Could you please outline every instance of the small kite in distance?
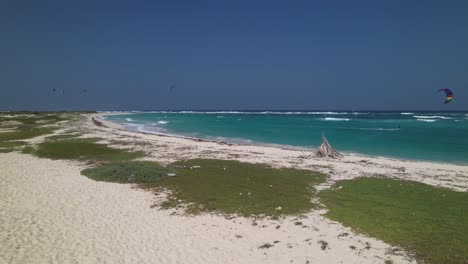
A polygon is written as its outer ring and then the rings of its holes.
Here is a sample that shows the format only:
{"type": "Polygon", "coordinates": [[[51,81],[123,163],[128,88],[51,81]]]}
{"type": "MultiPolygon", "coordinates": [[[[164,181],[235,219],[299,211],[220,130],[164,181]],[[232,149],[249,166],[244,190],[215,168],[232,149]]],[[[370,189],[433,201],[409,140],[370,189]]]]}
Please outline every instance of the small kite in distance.
{"type": "Polygon", "coordinates": [[[53,88],[52,91],[53,92],[55,93],[56,92],[56,88],[53,88]]]}
{"type": "Polygon", "coordinates": [[[444,103],[445,104],[449,103],[453,98],[453,94],[451,90],[447,88],[442,88],[444,89],[440,89],[437,91],[444,91],[446,95],[446,99],[444,103]]]}
{"type": "Polygon", "coordinates": [[[169,91],[172,92],[175,87],[175,84],[174,84],[169,87],[169,91]]]}

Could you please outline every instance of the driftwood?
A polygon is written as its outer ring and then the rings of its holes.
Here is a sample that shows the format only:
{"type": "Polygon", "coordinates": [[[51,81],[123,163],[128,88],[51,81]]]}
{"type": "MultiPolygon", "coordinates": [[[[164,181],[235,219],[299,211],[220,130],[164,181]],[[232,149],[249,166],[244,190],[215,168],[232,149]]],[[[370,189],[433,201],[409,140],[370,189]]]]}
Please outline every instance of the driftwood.
{"type": "Polygon", "coordinates": [[[341,158],[344,156],[338,152],[333,148],[331,146],[328,142],[326,138],[323,136],[322,135],[323,141],[319,149],[314,155],[314,157],[321,158],[331,157],[332,158],[341,158]]]}
{"type": "Polygon", "coordinates": [[[103,123],[97,120],[93,117],[92,120],[95,125],[100,126],[104,126],[103,123]]]}

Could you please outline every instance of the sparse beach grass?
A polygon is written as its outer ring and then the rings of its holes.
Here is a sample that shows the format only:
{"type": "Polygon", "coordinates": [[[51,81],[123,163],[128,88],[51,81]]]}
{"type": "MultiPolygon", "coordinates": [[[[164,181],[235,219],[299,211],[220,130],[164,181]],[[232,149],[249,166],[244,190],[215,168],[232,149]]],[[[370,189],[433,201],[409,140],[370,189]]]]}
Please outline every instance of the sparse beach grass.
{"type": "Polygon", "coordinates": [[[65,139],[57,141],[48,141],[38,144],[37,149],[32,153],[35,155],[42,158],[59,159],[69,159],[95,161],[123,161],[143,157],[144,153],[141,151],[132,152],[127,150],[111,148],[104,144],[95,143],[100,139],[92,138],[86,138],[84,139],[65,139]]]}
{"type": "Polygon", "coordinates": [[[0,148],[12,148],[20,146],[26,145],[27,143],[23,141],[0,141],[0,148]]]}
{"type": "Polygon", "coordinates": [[[55,141],[60,140],[71,139],[76,138],[82,135],[81,133],[67,133],[65,134],[55,135],[46,137],[46,140],[49,141],[55,141]]]}
{"type": "MultiPolygon", "coordinates": [[[[121,149],[111,148],[104,144],[98,144],[97,141],[102,140],[97,138],[76,138],[83,134],[78,132],[76,133],[67,133],[48,136],[45,141],[34,146],[27,146],[23,148],[23,153],[32,154],[42,158],[59,159],[71,159],[91,161],[122,161],[134,159],[144,156],[142,151],[133,152],[121,149]]],[[[60,113],[54,114],[49,113],[31,114],[22,114],[12,113],[8,116],[0,115],[0,121],[6,125],[1,127],[14,127],[12,131],[4,132],[0,133],[0,151],[5,152],[16,151],[15,147],[27,145],[27,143],[18,140],[28,139],[49,134],[58,128],[55,125],[62,121],[67,121],[80,117],[75,113],[64,114],[60,113]]]]}
{"type": "Polygon", "coordinates": [[[70,119],[76,117],[75,115],[71,114],[64,116],[60,114],[37,114],[33,115],[29,114],[24,114],[12,113],[7,117],[4,115],[0,115],[0,123],[2,128],[8,128],[13,131],[4,132],[0,133],[0,142],[28,139],[44,135],[51,133],[59,127],[54,126],[56,123],[70,119]]]}
{"type": "Polygon", "coordinates": [[[14,151],[19,147],[26,145],[27,143],[23,141],[0,141],[0,153],[6,153],[14,151]]]}
{"type": "Polygon", "coordinates": [[[325,175],[310,171],[291,169],[275,169],[263,164],[253,164],[223,160],[210,160],[196,159],[176,162],[164,168],[153,162],[128,162],[104,164],[81,172],[92,179],[114,182],[127,182],[132,172],[135,174],[134,183],[140,183],[142,188],[168,189],[170,193],[167,201],[162,204],[162,208],[175,208],[181,206],[186,208],[185,212],[189,214],[196,214],[204,212],[212,212],[224,214],[236,214],[244,216],[276,216],[305,213],[318,206],[311,200],[317,196],[313,187],[325,180],[325,175]],[[168,177],[168,173],[175,173],[174,177],[168,177]]]}
{"type": "Polygon", "coordinates": [[[83,170],[81,173],[89,178],[97,181],[101,181],[121,183],[132,183],[143,184],[152,183],[164,179],[171,170],[161,166],[155,162],[141,161],[129,161],[125,162],[118,162],[103,164],[97,167],[83,170]]]}
{"type": "Polygon", "coordinates": [[[58,113],[41,113],[37,114],[23,113],[12,113],[7,117],[4,115],[0,115],[0,122],[4,122],[7,124],[12,121],[16,123],[15,125],[19,125],[23,127],[41,125],[50,125],[59,122],[68,120],[76,115],[70,113],[65,116],[65,115],[58,113]]]}
{"type": "Polygon", "coordinates": [[[23,128],[10,132],[0,133],[0,142],[2,142],[14,140],[20,140],[27,139],[47,134],[53,132],[54,128],[23,128]]]}
{"type": "Polygon", "coordinates": [[[0,148],[0,153],[7,153],[11,152],[15,150],[14,148],[0,148]]]}
{"type": "Polygon", "coordinates": [[[401,246],[415,253],[416,257],[426,263],[468,263],[468,193],[452,191],[448,189],[435,187],[417,182],[379,178],[359,178],[361,179],[341,181],[337,183],[334,189],[320,193],[320,201],[326,205],[329,210],[326,214],[328,218],[338,221],[358,231],[383,240],[388,243],[401,246]]]}
{"type": "Polygon", "coordinates": [[[176,168],[177,176],[158,183],[172,191],[166,206],[172,207],[182,202],[188,204],[187,213],[212,212],[217,212],[229,214],[237,214],[245,216],[256,216],[260,215],[275,216],[290,214],[298,214],[308,212],[316,206],[312,201],[316,194],[313,186],[325,181],[325,175],[311,171],[291,169],[275,169],[263,164],[254,164],[223,160],[210,160],[197,159],[172,163],[172,167],[176,168]]]}
{"type": "Polygon", "coordinates": [[[11,127],[9,131],[0,133],[0,148],[2,152],[9,152],[17,150],[17,147],[23,146],[29,143],[19,140],[24,140],[51,133],[55,130],[55,127],[39,127],[38,123],[35,126],[34,122],[40,119],[35,118],[34,121],[29,118],[24,118],[19,117],[15,118],[10,118],[6,120],[5,118],[1,118],[0,123],[5,124],[7,126],[1,125],[5,128],[11,127]],[[8,125],[13,123],[13,126],[8,125]],[[10,122],[14,121],[14,123],[10,122]]]}

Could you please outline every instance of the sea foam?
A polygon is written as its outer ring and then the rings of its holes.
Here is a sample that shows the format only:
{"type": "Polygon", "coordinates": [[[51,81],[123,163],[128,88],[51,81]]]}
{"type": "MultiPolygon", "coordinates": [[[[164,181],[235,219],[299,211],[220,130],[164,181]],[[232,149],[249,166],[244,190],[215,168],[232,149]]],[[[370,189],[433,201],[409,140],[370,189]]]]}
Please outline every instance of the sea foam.
{"type": "Polygon", "coordinates": [[[417,119],[418,121],[429,122],[434,122],[438,120],[436,119],[417,119]]]}
{"type": "Polygon", "coordinates": [[[325,117],[324,120],[327,121],[348,121],[351,119],[345,118],[339,118],[329,117],[325,117]]]}
{"type": "Polygon", "coordinates": [[[442,116],[419,116],[415,115],[412,117],[414,117],[418,119],[452,119],[454,118],[442,116]]]}

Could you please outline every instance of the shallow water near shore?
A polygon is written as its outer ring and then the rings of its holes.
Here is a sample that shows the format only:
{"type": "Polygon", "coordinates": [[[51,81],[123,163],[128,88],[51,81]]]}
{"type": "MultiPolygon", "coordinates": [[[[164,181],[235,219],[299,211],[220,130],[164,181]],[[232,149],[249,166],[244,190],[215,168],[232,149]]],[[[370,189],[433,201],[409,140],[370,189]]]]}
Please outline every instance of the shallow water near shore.
{"type": "Polygon", "coordinates": [[[314,148],[320,145],[322,132],[326,136],[332,145],[340,151],[406,159],[444,162],[462,164],[468,164],[468,114],[459,112],[315,112],[260,112],[220,111],[204,112],[182,111],[176,112],[160,111],[158,112],[135,112],[128,114],[105,116],[107,120],[122,124],[129,130],[152,133],[164,133],[237,143],[258,144],[273,144],[309,148],[314,148]]]}

